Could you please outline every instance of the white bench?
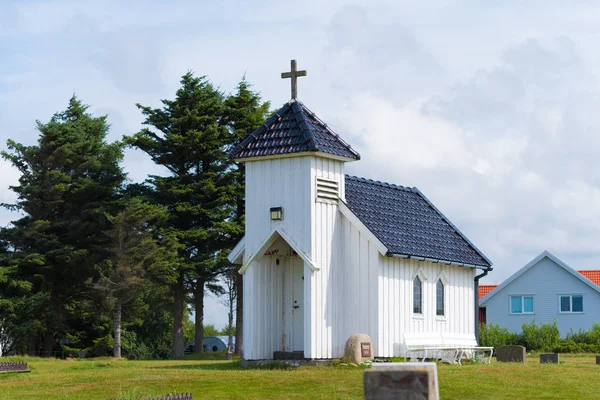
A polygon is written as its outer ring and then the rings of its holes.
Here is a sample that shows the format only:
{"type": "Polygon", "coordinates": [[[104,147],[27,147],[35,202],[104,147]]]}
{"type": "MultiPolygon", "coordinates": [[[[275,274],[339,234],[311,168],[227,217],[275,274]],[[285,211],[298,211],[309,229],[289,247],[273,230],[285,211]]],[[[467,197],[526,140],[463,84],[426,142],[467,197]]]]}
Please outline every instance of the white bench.
{"type": "Polygon", "coordinates": [[[471,359],[487,363],[490,363],[493,352],[493,347],[482,346],[478,346],[474,336],[462,334],[434,333],[429,333],[405,333],[404,337],[405,355],[413,360],[418,361],[419,357],[423,361],[434,358],[453,364],[462,364],[462,360],[471,359]]]}

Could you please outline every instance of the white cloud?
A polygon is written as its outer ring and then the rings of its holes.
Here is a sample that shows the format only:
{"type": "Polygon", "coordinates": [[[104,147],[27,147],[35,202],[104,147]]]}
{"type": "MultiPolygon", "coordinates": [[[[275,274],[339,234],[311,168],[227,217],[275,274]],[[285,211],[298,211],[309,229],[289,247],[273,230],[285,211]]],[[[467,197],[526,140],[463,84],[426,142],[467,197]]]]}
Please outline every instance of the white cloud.
{"type": "MultiPolygon", "coordinates": [[[[135,103],[159,107],[161,98],[173,98],[180,76],[188,70],[207,75],[226,92],[232,89],[243,73],[275,108],[289,98],[289,83],[278,78],[293,57],[309,74],[299,82],[300,99],[361,153],[363,160],[347,165],[348,173],[418,187],[497,264],[487,282],[499,282],[547,248],[575,268],[599,268],[600,171],[596,157],[600,150],[600,91],[597,67],[600,57],[597,47],[598,5],[587,2],[554,2],[550,8],[545,2],[463,3],[452,1],[422,2],[372,1],[348,7],[343,1],[221,3],[174,2],[58,1],[2,2],[0,19],[3,61],[0,65],[0,144],[9,138],[32,145],[36,139],[35,120],[47,121],[53,113],[64,108],[73,91],[97,114],[109,113],[110,141],[139,130],[142,117],[135,103]]],[[[159,170],[141,152],[129,151],[124,165],[135,181],[159,170]]],[[[227,317],[214,299],[207,299],[207,322],[222,327],[227,317]]],[[[14,199],[5,188],[17,179],[1,163],[0,198],[14,199]]],[[[0,224],[9,218],[0,213],[0,224]]]]}

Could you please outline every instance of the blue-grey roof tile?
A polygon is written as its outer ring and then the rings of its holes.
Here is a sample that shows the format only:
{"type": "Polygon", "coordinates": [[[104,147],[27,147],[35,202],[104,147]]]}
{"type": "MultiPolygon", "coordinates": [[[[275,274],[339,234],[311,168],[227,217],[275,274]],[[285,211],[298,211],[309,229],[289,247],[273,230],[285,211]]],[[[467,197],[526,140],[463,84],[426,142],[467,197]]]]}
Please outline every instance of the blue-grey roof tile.
{"type": "Polygon", "coordinates": [[[347,205],[352,211],[365,225],[387,248],[393,254],[428,258],[486,267],[490,267],[491,263],[417,188],[410,188],[346,175],[345,184],[347,205]]]}
{"type": "Polygon", "coordinates": [[[232,151],[231,156],[237,159],[304,152],[322,152],[356,160],[360,159],[360,155],[345,142],[311,111],[299,101],[293,100],[284,105],[279,111],[264,124],[241,141],[232,151]]]}

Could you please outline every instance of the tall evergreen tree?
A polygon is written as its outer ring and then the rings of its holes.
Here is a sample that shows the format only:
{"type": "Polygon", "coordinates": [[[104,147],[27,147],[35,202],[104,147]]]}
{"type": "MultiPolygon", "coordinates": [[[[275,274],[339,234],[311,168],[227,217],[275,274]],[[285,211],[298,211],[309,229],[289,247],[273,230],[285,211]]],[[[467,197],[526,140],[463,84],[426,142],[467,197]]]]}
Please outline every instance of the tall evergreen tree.
{"type": "Polygon", "coordinates": [[[96,275],[94,265],[106,258],[107,239],[101,234],[108,222],[104,212],[110,212],[118,198],[125,176],[119,164],[123,157],[121,143],[107,143],[106,138],[109,128],[105,116],[95,117],[87,112],[88,108],[73,95],[66,110],[54,115],[48,123],[36,122],[40,133],[37,145],[25,146],[12,140],[8,140],[8,151],[1,152],[2,157],[10,161],[21,173],[18,185],[10,187],[18,196],[17,204],[6,206],[25,215],[1,232],[8,245],[8,254],[4,258],[4,268],[12,268],[11,281],[20,282],[36,301],[21,302],[21,307],[30,308],[26,323],[21,323],[20,327],[30,325],[30,352],[37,353],[38,336],[43,334],[41,355],[50,356],[57,343],[57,338],[67,333],[77,319],[80,306],[89,298],[85,282],[96,275]]]}
{"type": "Polygon", "coordinates": [[[92,283],[92,287],[101,292],[114,309],[114,357],[121,357],[121,331],[123,307],[138,297],[145,288],[149,287],[148,282],[154,278],[163,281],[170,281],[169,276],[176,258],[173,253],[177,248],[173,243],[168,231],[159,231],[159,226],[165,222],[168,216],[167,208],[145,203],[138,198],[133,198],[127,202],[125,209],[113,216],[107,215],[112,227],[106,233],[110,240],[110,250],[111,256],[102,266],[99,279],[92,283]]]}
{"type": "MultiPolygon", "coordinates": [[[[260,94],[251,90],[251,86],[244,78],[238,84],[236,94],[228,97],[225,103],[224,123],[228,126],[233,135],[236,142],[244,138],[262,125],[269,114],[270,102],[262,102],[260,94]]],[[[245,169],[244,164],[236,163],[232,166],[235,192],[233,199],[235,207],[233,221],[237,224],[237,229],[231,237],[230,248],[242,238],[244,230],[245,218],[245,169]]],[[[241,355],[243,348],[243,277],[239,274],[229,274],[234,277],[236,298],[236,338],[235,355],[241,355]]],[[[229,267],[236,269],[235,265],[229,267]]]]}
{"type": "MultiPolygon", "coordinates": [[[[183,357],[184,340],[183,329],[185,306],[186,282],[193,293],[196,313],[196,343],[203,343],[203,302],[206,286],[214,281],[220,272],[222,264],[219,254],[235,225],[229,218],[232,214],[231,199],[234,192],[229,171],[228,150],[232,141],[230,132],[221,124],[224,109],[223,96],[205,77],[196,77],[190,71],[183,76],[174,100],[162,100],[163,108],[158,109],[137,105],[145,117],[144,124],[148,126],[125,141],[147,153],[157,164],[165,167],[169,172],[168,176],[150,176],[149,180],[155,189],[157,202],[168,207],[170,214],[169,222],[182,246],[176,282],[173,286],[174,304],[173,345],[172,358],[183,357]]],[[[196,351],[202,351],[202,345],[196,347],[196,351]]]]}

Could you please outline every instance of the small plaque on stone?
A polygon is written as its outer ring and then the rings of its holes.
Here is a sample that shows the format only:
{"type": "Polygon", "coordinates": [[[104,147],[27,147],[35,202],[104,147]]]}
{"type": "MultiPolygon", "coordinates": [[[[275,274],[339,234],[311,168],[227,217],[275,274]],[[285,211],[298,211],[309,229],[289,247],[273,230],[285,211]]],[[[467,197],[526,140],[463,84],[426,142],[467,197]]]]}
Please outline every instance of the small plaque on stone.
{"type": "Polygon", "coordinates": [[[496,358],[497,362],[511,362],[526,363],[526,351],[525,347],[517,345],[509,345],[500,347],[496,351],[496,358]]]}
{"type": "Polygon", "coordinates": [[[437,374],[437,367],[435,363],[420,363],[389,363],[373,364],[371,369],[365,370],[364,375],[364,396],[365,400],[406,399],[438,400],[439,396],[437,374]]]}
{"type": "Polygon", "coordinates": [[[351,363],[360,364],[364,362],[373,358],[372,342],[369,336],[365,334],[355,334],[350,336],[345,345],[344,352],[344,358],[347,362],[351,363]]]}
{"type": "Polygon", "coordinates": [[[372,356],[371,351],[371,343],[369,342],[361,342],[361,356],[364,358],[369,358],[372,356]]]}
{"type": "Polygon", "coordinates": [[[559,354],[555,353],[548,353],[546,354],[540,354],[540,363],[546,363],[559,364],[559,354]]]}

